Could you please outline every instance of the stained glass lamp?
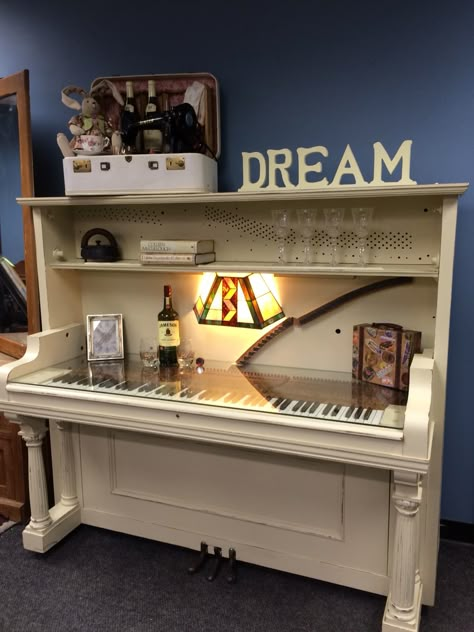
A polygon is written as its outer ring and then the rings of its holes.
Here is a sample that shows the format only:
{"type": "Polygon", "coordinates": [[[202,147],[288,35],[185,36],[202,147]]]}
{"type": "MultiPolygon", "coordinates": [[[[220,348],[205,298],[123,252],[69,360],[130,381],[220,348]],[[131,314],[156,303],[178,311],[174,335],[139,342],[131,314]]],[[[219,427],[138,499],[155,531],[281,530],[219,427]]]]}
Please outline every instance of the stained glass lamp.
{"type": "Polygon", "coordinates": [[[204,273],[199,296],[194,306],[194,311],[199,323],[235,327],[241,327],[261,329],[285,317],[283,310],[261,273],[252,273],[240,275],[222,275],[211,273],[204,273]]]}

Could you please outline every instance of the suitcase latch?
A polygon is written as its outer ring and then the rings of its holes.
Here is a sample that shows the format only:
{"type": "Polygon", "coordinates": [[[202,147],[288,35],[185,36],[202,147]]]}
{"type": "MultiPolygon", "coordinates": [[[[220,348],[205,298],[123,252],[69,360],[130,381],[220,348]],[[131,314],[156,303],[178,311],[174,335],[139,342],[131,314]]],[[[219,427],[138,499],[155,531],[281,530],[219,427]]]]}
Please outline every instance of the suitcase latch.
{"type": "Polygon", "coordinates": [[[171,156],[166,159],[166,169],[169,170],[184,170],[185,168],[185,160],[184,156],[171,156]]]}
{"type": "Polygon", "coordinates": [[[158,170],[159,166],[159,165],[158,161],[154,160],[150,160],[149,162],[148,160],[148,166],[150,170],[158,170]]]}
{"type": "Polygon", "coordinates": [[[100,162],[100,170],[102,171],[106,171],[110,170],[110,163],[108,162],[100,162]]]}
{"type": "Polygon", "coordinates": [[[90,173],[91,171],[91,161],[88,159],[77,159],[73,160],[73,172],[76,173],[90,173]]]}

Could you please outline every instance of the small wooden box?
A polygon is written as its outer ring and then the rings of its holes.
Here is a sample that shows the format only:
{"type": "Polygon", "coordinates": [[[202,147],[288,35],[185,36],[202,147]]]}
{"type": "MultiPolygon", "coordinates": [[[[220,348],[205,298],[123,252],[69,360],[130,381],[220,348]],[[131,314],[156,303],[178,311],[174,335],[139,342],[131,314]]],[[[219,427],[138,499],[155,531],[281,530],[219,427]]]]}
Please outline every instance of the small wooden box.
{"type": "Polygon", "coordinates": [[[354,378],[395,389],[408,390],[409,382],[409,370],[414,354],[420,352],[421,344],[421,332],[412,330],[404,330],[401,326],[387,323],[366,323],[353,326],[353,348],[352,373],[354,378]]]}

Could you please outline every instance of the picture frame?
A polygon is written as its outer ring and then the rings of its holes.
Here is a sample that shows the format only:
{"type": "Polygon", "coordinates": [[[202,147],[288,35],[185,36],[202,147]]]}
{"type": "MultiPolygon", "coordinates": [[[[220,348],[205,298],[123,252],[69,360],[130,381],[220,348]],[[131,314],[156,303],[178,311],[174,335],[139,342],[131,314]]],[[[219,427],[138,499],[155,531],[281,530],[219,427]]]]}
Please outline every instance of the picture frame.
{"type": "Polygon", "coordinates": [[[122,314],[95,314],[93,315],[87,315],[87,357],[88,361],[120,360],[124,358],[123,331],[123,319],[122,314]]]}

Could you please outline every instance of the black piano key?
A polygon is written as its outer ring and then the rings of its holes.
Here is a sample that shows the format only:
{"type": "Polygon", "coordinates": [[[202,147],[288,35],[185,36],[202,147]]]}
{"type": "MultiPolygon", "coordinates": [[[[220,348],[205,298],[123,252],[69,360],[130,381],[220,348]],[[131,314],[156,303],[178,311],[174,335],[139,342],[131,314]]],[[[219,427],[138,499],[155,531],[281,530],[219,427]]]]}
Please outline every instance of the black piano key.
{"type": "Polygon", "coordinates": [[[314,414],[320,405],[320,402],[313,402],[310,407],[308,411],[308,414],[314,414]]]}
{"type": "Polygon", "coordinates": [[[116,385],[117,384],[117,380],[113,378],[111,378],[99,383],[99,386],[102,388],[110,388],[116,385]]]}
{"type": "Polygon", "coordinates": [[[365,414],[364,412],[363,418],[364,420],[368,420],[373,411],[373,409],[371,408],[367,408],[365,414]]]}
{"type": "Polygon", "coordinates": [[[304,400],[298,400],[294,406],[293,406],[292,410],[293,412],[297,412],[301,407],[302,409],[303,404],[305,403],[304,400]]]}
{"type": "Polygon", "coordinates": [[[334,406],[334,404],[332,403],[330,403],[326,405],[322,412],[323,415],[328,415],[330,411],[331,411],[334,406]]]}
{"type": "Polygon", "coordinates": [[[363,411],[363,407],[360,407],[356,409],[354,413],[354,419],[359,419],[363,411]]]}
{"type": "Polygon", "coordinates": [[[340,411],[342,407],[342,405],[340,404],[336,404],[332,410],[331,412],[331,416],[337,416],[337,415],[340,411]]]}
{"type": "Polygon", "coordinates": [[[350,406],[346,412],[345,413],[344,418],[346,419],[350,418],[355,408],[354,406],[350,406]]]}
{"type": "Polygon", "coordinates": [[[312,402],[310,401],[306,401],[301,408],[301,412],[303,413],[307,411],[308,409],[312,404],[312,402]]]}
{"type": "Polygon", "coordinates": [[[288,407],[292,400],[287,398],[283,400],[283,401],[279,407],[280,410],[284,410],[288,407]]]}
{"type": "Polygon", "coordinates": [[[156,385],[148,382],[139,387],[138,392],[149,392],[155,389],[156,385]]]}
{"type": "Polygon", "coordinates": [[[280,405],[284,400],[285,399],[280,397],[276,399],[276,400],[273,404],[274,407],[277,408],[280,406],[280,405]]]}
{"type": "Polygon", "coordinates": [[[82,386],[89,385],[90,382],[89,377],[85,377],[77,382],[77,385],[82,386]]]}

